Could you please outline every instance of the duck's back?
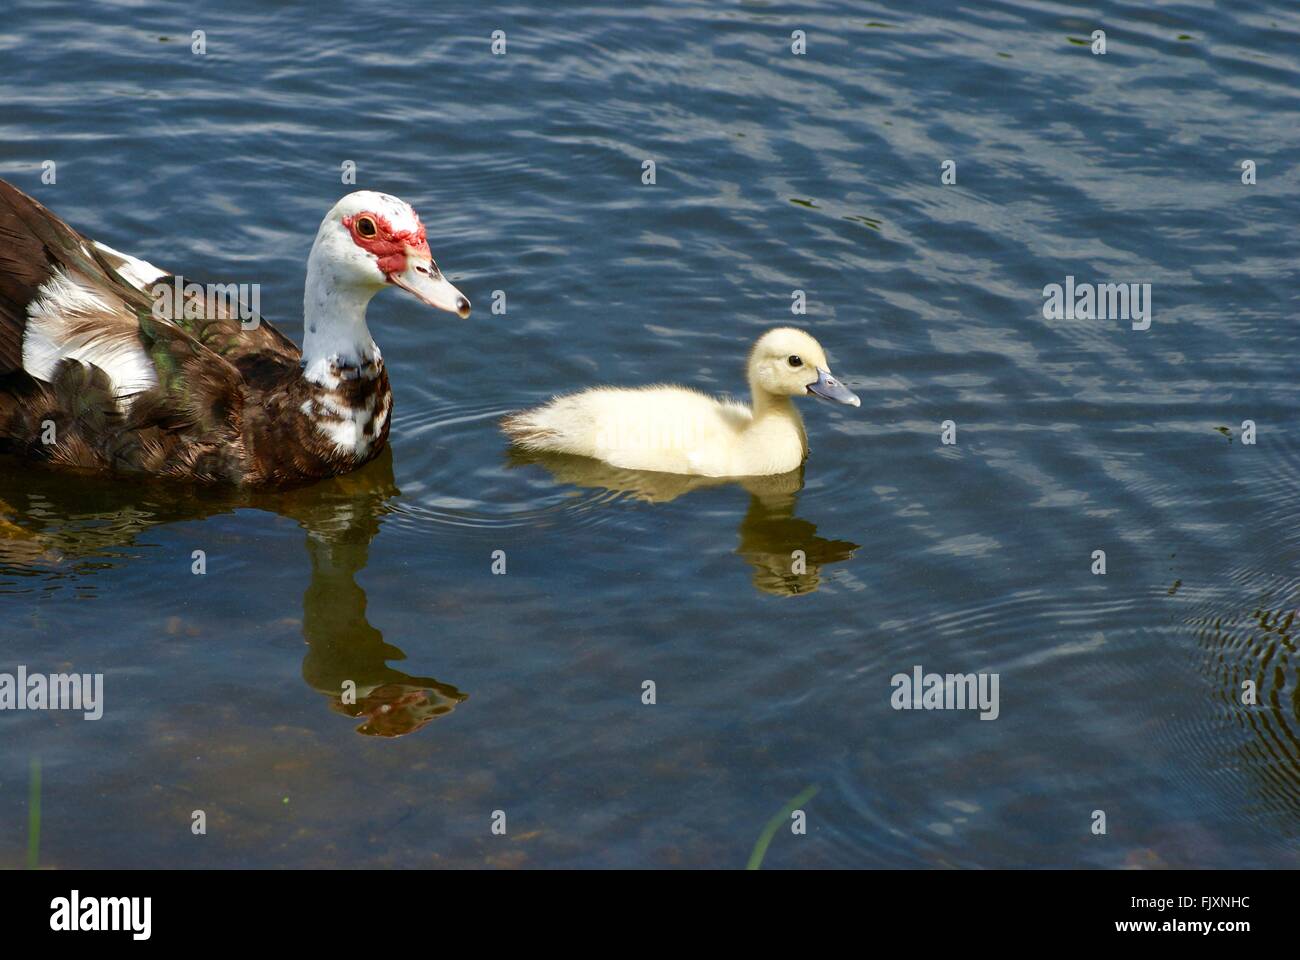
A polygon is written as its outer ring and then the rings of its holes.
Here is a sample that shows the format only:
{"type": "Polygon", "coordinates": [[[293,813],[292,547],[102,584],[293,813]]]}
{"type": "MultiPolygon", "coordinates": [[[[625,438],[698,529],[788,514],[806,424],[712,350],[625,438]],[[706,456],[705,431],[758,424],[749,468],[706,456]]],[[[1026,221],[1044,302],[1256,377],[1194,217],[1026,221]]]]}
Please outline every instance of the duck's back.
{"type": "Polygon", "coordinates": [[[97,471],[135,472],[203,480],[244,482],[256,468],[245,425],[246,403],[258,404],[297,377],[298,348],[266,322],[245,323],[226,309],[187,311],[179,299],[160,317],[147,274],[171,282],[163,272],[85,238],[28,195],[0,179],[0,452],[17,453],[57,465],[97,471]]]}
{"type": "Polygon", "coordinates": [[[556,398],[544,406],[505,418],[504,428],[523,448],[593,457],[622,468],[692,474],[723,475],[731,471],[728,460],[753,417],[747,405],[715,399],[697,391],[677,386],[654,386],[642,388],[597,388],[556,398]]]}

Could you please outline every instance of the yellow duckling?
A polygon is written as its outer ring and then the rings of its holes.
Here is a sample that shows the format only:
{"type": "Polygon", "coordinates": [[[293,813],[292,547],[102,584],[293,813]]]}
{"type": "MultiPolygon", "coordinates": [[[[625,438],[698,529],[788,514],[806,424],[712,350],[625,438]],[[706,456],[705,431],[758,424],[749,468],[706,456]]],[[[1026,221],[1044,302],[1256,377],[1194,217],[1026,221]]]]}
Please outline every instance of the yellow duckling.
{"type": "Polygon", "coordinates": [[[516,444],[527,450],[574,454],[598,459],[620,468],[714,477],[763,476],[786,473],[799,467],[809,452],[804,426],[790,398],[807,394],[858,407],[861,400],[832,376],[823,349],[813,337],[798,328],[776,328],[762,335],[749,354],[747,370],[753,405],[718,399],[688,388],[666,385],[637,388],[599,387],[553,399],[547,404],[504,417],[503,428],[516,444]]]}

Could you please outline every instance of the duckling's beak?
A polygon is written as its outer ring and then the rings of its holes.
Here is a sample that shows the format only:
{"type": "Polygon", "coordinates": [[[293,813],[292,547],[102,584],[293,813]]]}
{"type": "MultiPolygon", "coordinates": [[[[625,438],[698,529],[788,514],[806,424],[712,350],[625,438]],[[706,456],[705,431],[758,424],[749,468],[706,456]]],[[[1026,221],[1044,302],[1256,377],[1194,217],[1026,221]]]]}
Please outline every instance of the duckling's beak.
{"type": "Polygon", "coordinates": [[[828,370],[818,367],[818,379],[807,387],[807,391],[811,394],[846,405],[860,406],[860,398],[849,390],[841,383],[832,376],[828,370]]]}
{"type": "Polygon", "coordinates": [[[389,281],[404,289],[429,306],[455,313],[463,319],[470,315],[470,301],[453,285],[445,279],[430,257],[425,253],[407,246],[406,269],[386,274],[389,281]]]}

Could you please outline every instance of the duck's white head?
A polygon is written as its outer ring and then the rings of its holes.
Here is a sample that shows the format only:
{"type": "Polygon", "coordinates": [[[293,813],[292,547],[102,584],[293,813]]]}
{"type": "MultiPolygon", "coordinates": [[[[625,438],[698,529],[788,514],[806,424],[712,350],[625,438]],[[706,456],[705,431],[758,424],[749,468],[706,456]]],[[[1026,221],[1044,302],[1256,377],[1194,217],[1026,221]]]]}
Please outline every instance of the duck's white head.
{"type": "Polygon", "coordinates": [[[755,344],[748,359],[748,373],[751,389],[775,396],[799,396],[810,394],[847,405],[860,406],[859,398],[831,375],[829,363],[821,346],[810,334],[796,328],[777,328],[766,332],[755,344]]]}
{"type": "Polygon", "coordinates": [[[424,227],[414,209],[399,198],[372,191],[356,191],[338,201],[321,222],[309,260],[309,284],[314,273],[317,285],[336,292],[343,299],[369,298],[389,284],[401,287],[427,305],[468,317],[471,303],[458,289],[445,279],[433,259],[424,227]]]}

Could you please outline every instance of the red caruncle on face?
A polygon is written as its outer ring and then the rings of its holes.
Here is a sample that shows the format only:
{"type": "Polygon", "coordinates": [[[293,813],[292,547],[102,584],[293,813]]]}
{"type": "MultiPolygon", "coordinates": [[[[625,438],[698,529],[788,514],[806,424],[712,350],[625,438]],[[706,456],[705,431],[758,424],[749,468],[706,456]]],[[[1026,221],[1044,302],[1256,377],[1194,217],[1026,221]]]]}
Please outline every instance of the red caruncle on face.
{"type": "Polygon", "coordinates": [[[407,247],[426,258],[432,259],[425,228],[416,216],[416,228],[412,230],[396,230],[386,218],[377,213],[362,211],[343,218],[342,223],[349,231],[355,243],[375,256],[380,270],[387,275],[401,272],[407,268],[407,247]]]}

